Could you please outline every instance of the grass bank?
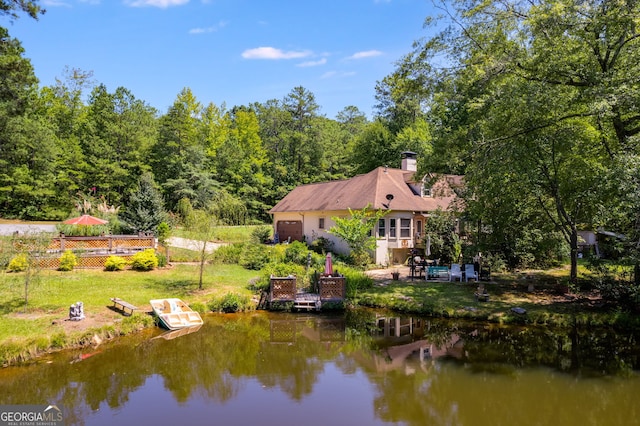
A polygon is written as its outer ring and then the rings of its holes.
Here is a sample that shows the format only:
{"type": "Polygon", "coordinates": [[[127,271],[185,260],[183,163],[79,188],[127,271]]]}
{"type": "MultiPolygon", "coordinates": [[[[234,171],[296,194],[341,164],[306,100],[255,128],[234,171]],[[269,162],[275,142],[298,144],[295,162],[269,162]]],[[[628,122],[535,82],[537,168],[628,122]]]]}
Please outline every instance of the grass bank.
{"type": "MultiPolygon", "coordinates": [[[[606,303],[600,298],[597,292],[590,290],[579,290],[568,286],[568,271],[565,267],[552,270],[494,274],[489,282],[440,282],[417,279],[411,280],[406,277],[398,281],[388,279],[377,279],[371,288],[360,290],[353,298],[352,302],[357,305],[378,308],[384,308],[403,313],[438,317],[457,318],[501,324],[514,324],[561,327],[580,326],[603,327],[613,327],[621,329],[640,329],[640,316],[632,312],[628,312],[606,303]],[[475,296],[479,283],[485,287],[489,295],[489,301],[478,300],[475,296]]],[[[581,269],[582,282],[589,282],[589,272],[585,269],[581,269]]]]}
{"type": "Polygon", "coordinates": [[[25,273],[1,273],[0,300],[0,365],[31,358],[42,352],[88,344],[95,335],[100,339],[109,338],[154,325],[154,318],[147,313],[151,311],[149,300],[156,298],[173,297],[181,298],[188,303],[205,305],[212,299],[230,293],[235,293],[251,296],[251,291],[247,289],[247,283],[257,275],[256,271],[248,271],[237,265],[210,265],[205,268],[202,289],[198,288],[198,266],[178,264],[172,267],[145,272],[126,271],[114,272],[105,272],[101,270],[75,270],[71,272],[43,270],[30,280],[28,291],[28,305],[25,307],[25,273]],[[112,308],[111,297],[119,297],[139,307],[141,311],[128,318],[112,308]],[[81,321],[68,321],[69,306],[79,301],[83,302],[86,319],[81,321]]]}
{"type": "MultiPolygon", "coordinates": [[[[261,273],[237,265],[213,264],[205,266],[202,289],[198,288],[198,266],[194,264],[177,264],[173,267],[144,272],[127,271],[77,270],[66,272],[44,270],[31,280],[28,291],[29,303],[25,308],[25,274],[1,273],[0,300],[0,365],[31,358],[48,351],[90,344],[96,339],[110,338],[154,325],[154,319],[150,314],[149,300],[154,298],[177,297],[202,310],[214,299],[234,294],[249,298],[254,295],[247,284],[261,273]],[[141,308],[140,312],[128,318],[111,308],[111,297],[119,297],[141,308]],[[83,301],[86,319],[82,321],[67,321],[69,306],[77,301],[83,301]]],[[[494,274],[492,281],[485,284],[490,296],[488,303],[479,301],[474,298],[478,283],[410,281],[406,276],[400,281],[392,281],[389,272],[372,279],[350,290],[349,303],[353,305],[390,309],[400,313],[484,321],[502,324],[557,326],[588,325],[639,329],[640,317],[605,305],[595,294],[563,291],[568,273],[564,270],[532,271],[516,274],[494,274]],[[524,313],[513,312],[513,308],[522,308],[524,313]]]]}

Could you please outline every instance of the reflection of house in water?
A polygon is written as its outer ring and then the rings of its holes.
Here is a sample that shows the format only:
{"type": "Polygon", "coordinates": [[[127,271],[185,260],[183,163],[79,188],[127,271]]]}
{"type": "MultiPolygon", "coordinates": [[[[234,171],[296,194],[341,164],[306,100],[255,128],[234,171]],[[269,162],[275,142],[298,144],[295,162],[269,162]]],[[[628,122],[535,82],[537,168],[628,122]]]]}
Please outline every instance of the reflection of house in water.
{"type": "Polygon", "coordinates": [[[429,326],[430,322],[423,319],[408,317],[376,317],[376,327],[373,333],[374,338],[378,337],[377,345],[380,349],[376,352],[371,352],[371,358],[366,363],[377,371],[389,371],[403,368],[407,374],[415,373],[415,367],[425,368],[427,363],[442,357],[451,357],[459,359],[464,358],[464,342],[458,334],[451,334],[443,344],[437,344],[423,338],[429,326]]]}
{"type": "Polygon", "coordinates": [[[337,318],[307,317],[305,316],[296,316],[295,319],[287,320],[270,320],[270,343],[295,343],[299,338],[303,337],[307,340],[315,342],[345,342],[345,321],[343,317],[337,318]]]}

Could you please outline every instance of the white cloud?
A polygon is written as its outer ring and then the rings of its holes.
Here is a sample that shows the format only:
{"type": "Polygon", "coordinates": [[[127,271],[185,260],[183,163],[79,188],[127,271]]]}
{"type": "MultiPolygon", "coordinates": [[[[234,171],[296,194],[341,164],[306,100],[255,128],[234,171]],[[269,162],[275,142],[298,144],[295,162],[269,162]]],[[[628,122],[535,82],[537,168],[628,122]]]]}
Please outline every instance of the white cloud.
{"type": "Polygon", "coordinates": [[[189,34],[201,34],[215,32],[223,28],[227,25],[227,22],[220,21],[217,25],[209,27],[201,28],[194,28],[190,30],[189,29],[189,34]]]}
{"type": "Polygon", "coordinates": [[[327,59],[325,58],[323,58],[317,61],[309,61],[298,64],[295,66],[302,67],[311,67],[323,65],[327,63],[327,59]]]}
{"type": "Polygon", "coordinates": [[[125,0],[125,4],[134,7],[144,7],[149,6],[163,8],[167,8],[173,6],[177,6],[185,4],[189,2],[189,0],[125,0]]]}
{"type": "Polygon", "coordinates": [[[53,0],[44,0],[43,2],[43,6],[48,7],[72,7],[69,3],[61,1],[53,0]]]}
{"type": "Polygon", "coordinates": [[[381,51],[375,50],[368,50],[370,51],[366,51],[358,52],[347,58],[348,59],[356,60],[366,58],[372,57],[379,56],[383,54],[381,51]]]}
{"type": "Polygon", "coordinates": [[[271,47],[257,47],[259,48],[247,49],[242,53],[242,57],[246,59],[267,59],[271,60],[286,59],[294,59],[308,57],[312,53],[309,51],[284,51],[271,47]]]}

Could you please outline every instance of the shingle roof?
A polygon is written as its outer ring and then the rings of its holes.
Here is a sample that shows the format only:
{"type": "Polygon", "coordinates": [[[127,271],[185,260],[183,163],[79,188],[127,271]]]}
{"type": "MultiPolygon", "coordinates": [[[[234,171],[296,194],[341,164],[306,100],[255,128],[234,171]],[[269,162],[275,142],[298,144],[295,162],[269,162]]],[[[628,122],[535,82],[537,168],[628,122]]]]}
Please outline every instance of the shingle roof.
{"type": "Polygon", "coordinates": [[[445,175],[445,179],[439,179],[434,186],[432,197],[423,197],[419,194],[415,194],[408,183],[413,182],[414,172],[405,170],[379,167],[370,172],[344,180],[302,185],[295,188],[271,209],[269,213],[318,211],[353,210],[362,209],[368,205],[375,209],[388,209],[402,211],[434,211],[439,207],[447,209],[456,196],[450,188],[462,182],[461,176],[445,175]],[[390,203],[387,198],[388,193],[394,196],[390,203]]]}

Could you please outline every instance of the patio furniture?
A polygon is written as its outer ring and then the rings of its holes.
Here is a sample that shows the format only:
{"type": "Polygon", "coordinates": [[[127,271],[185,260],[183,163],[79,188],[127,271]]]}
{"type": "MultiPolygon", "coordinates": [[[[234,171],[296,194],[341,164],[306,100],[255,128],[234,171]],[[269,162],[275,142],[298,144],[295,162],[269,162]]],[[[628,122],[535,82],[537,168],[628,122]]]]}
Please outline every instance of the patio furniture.
{"type": "Polygon", "coordinates": [[[449,280],[449,269],[445,266],[427,266],[427,275],[426,280],[436,280],[440,279],[449,280]]]}
{"type": "Polygon", "coordinates": [[[476,279],[474,280],[478,281],[478,273],[476,272],[473,264],[465,264],[465,281],[468,282],[470,278],[471,279],[476,279]]]}
{"type": "Polygon", "coordinates": [[[462,282],[462,273],[461,269],[460,264],[454,263],[452,263],[449,271],[449,281],[454,281],[459,278],[460,282],[462,282]]]}

